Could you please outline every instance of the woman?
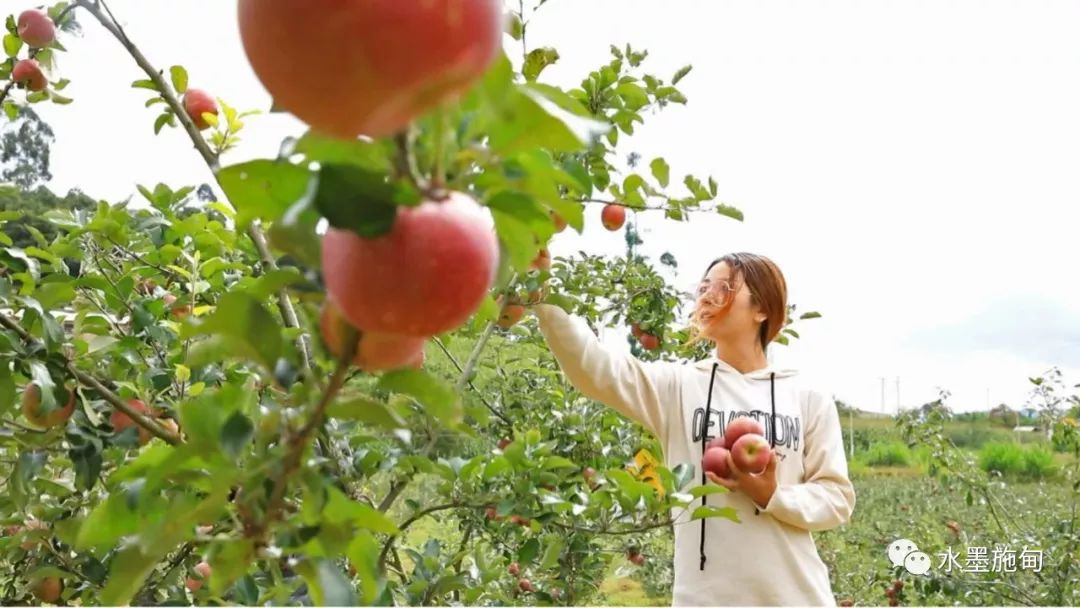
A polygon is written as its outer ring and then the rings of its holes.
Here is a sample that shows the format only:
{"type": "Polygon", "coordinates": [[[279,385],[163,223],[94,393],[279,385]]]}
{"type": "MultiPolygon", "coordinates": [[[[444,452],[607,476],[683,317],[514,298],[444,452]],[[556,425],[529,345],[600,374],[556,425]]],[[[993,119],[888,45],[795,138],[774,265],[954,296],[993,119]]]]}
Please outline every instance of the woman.
{"type": "Polygon", "coordinates": [[[673,605],[835,605],[827,569],[818,554],[810,532],[834,528],[849,521],[856,499],[848,474],[837,408],[829,395],[802,386],[795,371],[769,367],[765,350],[782,328],[787,317],[786,283],[776,264],[759,255],[741,253],[724,256],[711,263],[699,287],[691,326],[697,337],[715,343],[715,356],[690,364],[645,361],[604,348],[585,323],[553,305],[536,306],[542,332],[565,375],[582,393],[641,423],[661,440],[668,467],[687,462],[699,468],[705,448],[712,437],[723,436],[727,424],[737,416],[752,415],[766,428],[766,438],[774,448],[766,471],[756,476],[739,471],[729,459],[734,478],[721,479],[709,473],[708,479],[731,490],[702,498],[703,505],[735,508],[740,524],[718,517],[690,523],[691,508],[682,513],[675,525],[673,605]]]}

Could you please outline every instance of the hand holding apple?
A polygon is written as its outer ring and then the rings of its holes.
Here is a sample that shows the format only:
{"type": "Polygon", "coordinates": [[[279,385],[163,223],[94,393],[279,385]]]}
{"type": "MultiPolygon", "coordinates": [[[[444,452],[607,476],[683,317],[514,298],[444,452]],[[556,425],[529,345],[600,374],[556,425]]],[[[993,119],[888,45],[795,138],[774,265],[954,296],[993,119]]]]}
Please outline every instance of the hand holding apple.
{"type": "Polygon", "coordinates": [[[711,472],[706,471],[707,479],[732,491],[741,491],[748,495],[761,509],[767,506],[778,486],[776,473],[777,461],[774,449],[769,451],[770,458],[763,472],[759,474],[754,474],[740,470],[730,452],[728,456],[728,464],[729,478],[722,478],[711,472]]]}

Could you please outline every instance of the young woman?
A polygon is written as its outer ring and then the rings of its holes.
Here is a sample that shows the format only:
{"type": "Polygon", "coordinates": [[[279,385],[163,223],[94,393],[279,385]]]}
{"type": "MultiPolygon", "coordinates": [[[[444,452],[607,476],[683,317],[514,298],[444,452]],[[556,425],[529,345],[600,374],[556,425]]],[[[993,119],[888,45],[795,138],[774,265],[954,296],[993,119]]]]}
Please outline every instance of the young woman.
{"type": "Polygon", "coordinates": [[[641,423],[661,440],[667,466],[690,462],[700,471],[702,455],[712,437],[723,436],[726,427],[736,416],[752,416],[766,428],[765,437],[773,448],[770,463],[763,474],[741,473],[729,459],[734,476],[724,480],[709,473],[708,479],[731,490],[701,499],[704,505],[735,508],[740,524],[719,517],[691,523],[688,508],[675,523],[673,605],[835,605],[827,568],[818,554],[810,532],[833,528],[849,521],[856,499],[848,474],[837,409],[832,397],[801,385],[796,371],[769,367],[765,349],[782,328],[787,316],[786,283],[778,267],[767,258],[742,252],[717,259],[708,268],[699,287],[691,324],[697,337],[715,344],[715,356],[694,363],[648,362],[605,348],[583,321],[550,304],[535,307],[541,330],[565,375],[584,394],[641,423]]]}

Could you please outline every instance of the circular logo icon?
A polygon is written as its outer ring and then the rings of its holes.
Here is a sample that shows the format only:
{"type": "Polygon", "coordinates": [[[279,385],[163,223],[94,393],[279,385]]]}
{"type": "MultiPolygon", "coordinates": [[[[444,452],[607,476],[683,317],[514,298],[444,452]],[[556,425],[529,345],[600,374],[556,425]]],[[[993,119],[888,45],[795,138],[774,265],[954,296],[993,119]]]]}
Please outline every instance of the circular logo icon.
{"type": "Polygon", "coordinates": [[[900,539],[893,542],[888,548],[887,552],[890,560],[893,565],[898,567],[905,566],[905,559],[910,553],[917,552],[918,548],[912,541],[905,539],[900,539]]]}
{"type": "Polygon", "coordinates": [[[904,565],[908,572],[914,575],[924,575],[929,572],[931,565],[930,556],[925,553],[919,551],[915,551],[908,554],[904,560],[904,565]]]}

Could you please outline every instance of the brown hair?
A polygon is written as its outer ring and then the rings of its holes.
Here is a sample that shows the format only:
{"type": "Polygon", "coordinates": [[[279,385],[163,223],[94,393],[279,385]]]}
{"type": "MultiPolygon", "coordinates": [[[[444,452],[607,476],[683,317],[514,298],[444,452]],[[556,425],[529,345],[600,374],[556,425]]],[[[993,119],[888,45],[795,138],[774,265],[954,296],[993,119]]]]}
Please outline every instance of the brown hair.
{"type": "MultiPolygon", "coordinates": [[[[742,284],[746,284],[750,292],[753,304],[761,308],[767,317],[760,327],[759,338],[763,351],[775,339],[787,321],[787,287],[783,274],[775,263],[763,256],[751,253],[742,252],[727,254],[712,261],[703,274],[703,280],[716,264],[725,263],[732,269],[732,288],[737,292],[742,284]]],[[[692,317],[692,341],[696,342],[701,339],[697,334],[697,310],[692,317]]]]}

